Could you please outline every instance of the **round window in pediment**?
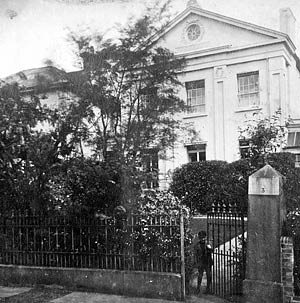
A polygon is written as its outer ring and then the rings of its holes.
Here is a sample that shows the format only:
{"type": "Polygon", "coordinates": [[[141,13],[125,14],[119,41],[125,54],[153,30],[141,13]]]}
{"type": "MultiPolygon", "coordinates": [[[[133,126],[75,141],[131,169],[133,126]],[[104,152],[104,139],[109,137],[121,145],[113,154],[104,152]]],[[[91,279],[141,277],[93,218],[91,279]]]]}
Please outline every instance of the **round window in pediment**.
{"type": "Polygon", "coordinates": [[[201,34],[201,30],[199,25],[197,24],[190,24],[192,25],[188,26],[187,31],[186,29],[187,36],[190,41],[194,41],[198,39],[199,38],[201,34]]]}

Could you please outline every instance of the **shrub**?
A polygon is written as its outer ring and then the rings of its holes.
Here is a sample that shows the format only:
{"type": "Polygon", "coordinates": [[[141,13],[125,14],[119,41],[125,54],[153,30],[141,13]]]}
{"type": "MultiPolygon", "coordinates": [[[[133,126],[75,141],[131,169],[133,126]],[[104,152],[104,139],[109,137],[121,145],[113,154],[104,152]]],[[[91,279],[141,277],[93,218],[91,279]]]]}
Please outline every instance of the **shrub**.
{"type": "Polygon", "coordinates": [[[51,204],[52,208],[66,214],[79,213],[83,212],[87,213],[104,212],[112,213],[113,209],[120,204],[120,194],[121,190],[120,185],[120,175],[119,171],[92,160],[80,159],[73,159],[68,162],[65,162],[62,170],[49,181],[51,204]]]}
{"type": "Polygon", "coordinates": [[[267,163],[268,163],[285,177],[284,182],[284,189],[286,200],[288,210],[292,210],[297,206],[300,195],[300,170],[295,167],[295,159],[293,154],[287,153],[275,153],[262,156],[254,166],[251,159],[242,159],[228,164],[222,161],[210,161],[194,162],[186,164],[174,171],[173,178],[170,188],[177,197],[181,198],[183,204],[187,205],[194,211],[205,214],[211,209],[212,203],[218,203],[227,205],[236,203],[239,208],[244,211],[247,211],[248,188],[248,177],[267,163]]]}
{"type": "Polygon", "coordinates": [[[180,252],[180,231],[178,227],[176,232],[170,233],[169,227],[171,218],[179,218],[180,213],[182,213],[184,218],[184,236],[186,267],[186,281],[189,281],[193,266],[192,249],[192,242],[193,236],[190,229],[190,211],[188,207],[182,205],[178,197],[176,197],[169,191],[152,191],[141,196],[138,205],[137,212],[143,219],[141,222],[141,229],[137,231],[132,235],[135,241],[135,245],[139,246],[140,254],[145,257],[156,255],[162,258],[171,258],[174,256],[174,252],[180,252]],[[157,217],[161,216],[160,223],[168,225],[164,228],[149,228],[148,224],[153,223],[153,218],[157,217]]]}
{"type": "Polygon", "coordinates": [[[200,162],[194,162],[186,164],[174,171],[173,178],[170,188],[177,197],[181,197],[182,203],[190,207],[194,211],[200,213],[205,213],[210,210],[213,203],[217,202],[227,204],[232,200],[233,191],[230,185],[230,180],[234,174],[236,168],[229,166],[226,162],[220,161],[202,161],[200,162]]]}

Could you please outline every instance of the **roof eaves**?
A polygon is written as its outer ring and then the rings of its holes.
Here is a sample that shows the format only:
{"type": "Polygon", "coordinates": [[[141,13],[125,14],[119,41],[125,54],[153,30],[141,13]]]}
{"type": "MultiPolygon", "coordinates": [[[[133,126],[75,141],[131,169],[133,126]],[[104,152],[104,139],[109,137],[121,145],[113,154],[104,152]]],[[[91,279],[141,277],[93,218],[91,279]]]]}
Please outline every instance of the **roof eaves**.
{"type": "Polygon", "coordinates": [[[292,50],[290,45],[286,39],[279,39],[277,40],[267,41],[263,43],[252,44],[243,46],[235,47],[231,47],[231,45],[226,45],[218,47],[211,48],[200,51],[198,50],[183,54],[181,53],[176,54],[176,56],[181,57],[183,56],[190,59],[200,57],[209,56],[224,53],[229,53],[243,50],[251,48],[255,48],[262,47],[274,44],[278,44],[282,43],[286,45],[294,59],[295,59],[297,69],[298,69],[300,73],[300,60],[296,53],[292,50]]]}
{"type": "Polygon", "coordinates": [[[151,44],[155,43],[158,40],[165,34],[169,31],[177,24],[189,14],[192,13],[200,14],[205,17],[214,19],[221,22],[225,22],[235,26],[241,27],[251,31],[257,32],[261,34],[267,35],[274,38],[284,38],[288,40],[294,50],[296,49],[294,44],[288,35],[279,31],[271,29],[261,26],[248,22],[240,20],[213,12],[205,10],[201,8],[195,7],[189,7],[178,15],[163,28],[155,34],[150,38],[151,44]]]}

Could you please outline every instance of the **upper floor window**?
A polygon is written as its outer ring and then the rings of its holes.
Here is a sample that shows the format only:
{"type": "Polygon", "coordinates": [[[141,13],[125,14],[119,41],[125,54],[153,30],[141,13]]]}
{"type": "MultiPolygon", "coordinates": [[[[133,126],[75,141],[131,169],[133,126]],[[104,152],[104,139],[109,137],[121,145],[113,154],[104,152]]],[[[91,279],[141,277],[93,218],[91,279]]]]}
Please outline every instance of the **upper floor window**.
{"type": "Polygon", "coordinates": [[[186,87],[187,95],[187,109],[188,113],[204,113],[205,111],[205,81],[203,80],[199,80],[197,81],[185,82],[186,87]]]}
{"type": "Polygon", "coordinates": [[[257,71],[255,72],[239,74],[237,75],[238,87],[238,106],[241,107],[250,107],[259,105],[259,72],[257,71]]]}
{"type": "Polygon", "coordinates": [[[194,144],[196,145],[191,145],[187,146],[188,158],[189,162],[194,162],[205,161],[206,159],[206,144],[194,144]]]}

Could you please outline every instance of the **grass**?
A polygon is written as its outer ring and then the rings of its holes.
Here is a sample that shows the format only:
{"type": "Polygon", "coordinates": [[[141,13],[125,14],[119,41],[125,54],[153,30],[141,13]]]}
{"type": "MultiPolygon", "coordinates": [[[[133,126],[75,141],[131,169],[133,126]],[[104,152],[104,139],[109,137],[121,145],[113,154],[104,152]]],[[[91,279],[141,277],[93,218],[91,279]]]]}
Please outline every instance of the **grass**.
{"type": "Polygon", "coordinates": [[[0,302],[11,303],[45,303],[68,294],[72,292],[59,287],[57,287],[37,286],[30,290],[30,291],[6,298],[0,298],[0,302]]]}

